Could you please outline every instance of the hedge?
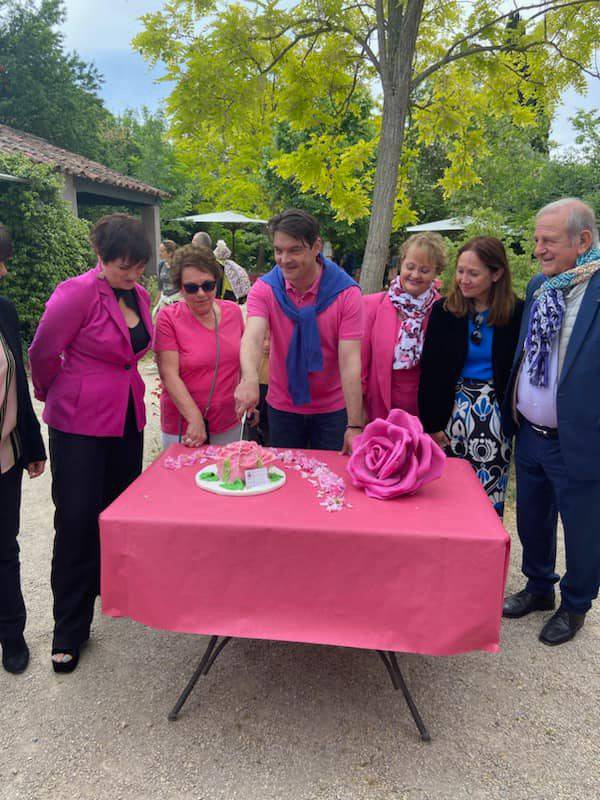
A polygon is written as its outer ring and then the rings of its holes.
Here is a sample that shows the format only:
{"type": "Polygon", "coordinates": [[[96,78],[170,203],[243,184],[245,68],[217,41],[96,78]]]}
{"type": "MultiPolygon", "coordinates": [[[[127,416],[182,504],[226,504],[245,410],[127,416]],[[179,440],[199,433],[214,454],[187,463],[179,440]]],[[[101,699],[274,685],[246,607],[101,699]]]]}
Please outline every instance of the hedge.
{"type": "Polygon", "coordinates": [[[23,178],[25,183],[1,182],[0,187],[0,220],[10,231],[14,245],[14,255],[8,265],[9,274],[2,283],[1,292],[14,302],[19,313],[25,344],[31,341],[47,300],[57,284],[67,278],[85,271],[94,263],[93,254],[88,242],[89,223],[74,216],[68,204],[62,198],[62,180],[50,166],[35,164],[24,157],[0,153],[0,172],[23,178]]]}

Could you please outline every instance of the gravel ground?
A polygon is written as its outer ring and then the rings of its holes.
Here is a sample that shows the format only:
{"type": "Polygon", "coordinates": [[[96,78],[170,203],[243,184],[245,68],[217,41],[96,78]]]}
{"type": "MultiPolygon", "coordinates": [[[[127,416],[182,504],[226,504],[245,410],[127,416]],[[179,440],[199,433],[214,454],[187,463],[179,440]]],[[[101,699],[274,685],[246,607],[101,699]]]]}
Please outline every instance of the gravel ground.
{"type": "MultiPolygon", "coordinates": [[[[157,632],[126,619],[103,618],[98,607],[91,642],[75,674],[63,676],[53,674],[49,658],[52,624],[49,570],[52,540],[52,510],[49,475],[35,481],[25,480],[21,536],[23,583],[29,616],[27,634],[33,661],[24,676],[10,676],[0,669],[0,800],[35,798],[83,798],[87,800],[215,800],[219,798],[315,800],[461,800],[467,798],[522,800],[596,800],[600,795],[600,614],[597,605],[574,642],[552,650],[536,641],[544,613],[503,624],[503,646],[500,655],[478,653],[448,658],[404,656],[399,661],[434,740],[430,745],[421,743],[402,697],[394,692],[381,662],[370,651],[238,640],[229,645],[207,678],[202,679],[177,722],[169,723],[165,716],[196,665],[206,637],[157,632]]],[[[512,512],[506,521],[514,541],[508,590],[521,589],[520,552],[512,512]]],[[[153,408],[147,437],[147,462],[158,453],[158,418],[153,408]]],[[[153,385],[152,367],[148,367],[147,381],[153,385]]]]}

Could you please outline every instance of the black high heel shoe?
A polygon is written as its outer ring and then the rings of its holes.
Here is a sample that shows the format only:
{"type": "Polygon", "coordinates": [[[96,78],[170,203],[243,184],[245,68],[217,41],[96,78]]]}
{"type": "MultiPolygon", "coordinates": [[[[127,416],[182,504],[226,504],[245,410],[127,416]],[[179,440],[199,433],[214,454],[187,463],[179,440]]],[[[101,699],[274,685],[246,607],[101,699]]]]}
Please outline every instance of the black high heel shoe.
{"type": "Polygon", "coordinates": [[[9,638],[1,640],[2,648],[2,664],[5,670],[10,673],[17,674],[24,672],[28,665],[29,661],[29,650],[23,636],[9,638]]]}
{"type": "Polygon", "coordinates": [[[52,665],[55,673],[71,673],[77,668],[79,660],[80,654],[79,648],[62,648],[53,648],[51,654],[53,656],[58,654],[62,654],[70,656],[70,660],[66,661],[58,662],[52,659],[52,665]]]}

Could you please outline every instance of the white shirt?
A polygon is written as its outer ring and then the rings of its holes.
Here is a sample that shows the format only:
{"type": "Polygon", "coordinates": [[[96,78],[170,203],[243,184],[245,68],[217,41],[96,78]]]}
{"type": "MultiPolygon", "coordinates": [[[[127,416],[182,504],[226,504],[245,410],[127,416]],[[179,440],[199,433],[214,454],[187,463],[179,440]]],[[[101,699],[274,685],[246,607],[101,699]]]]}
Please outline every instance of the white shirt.
{"type": "Polygon", "coordinates": [[[548,385],[544,387],[531,385],[524,355],[522,359],[516,383],[516,408],[531,424],[554,428],[558,427],[556,399],[557,389],[571,335],[589,280],[577,285],[565,294],[565,313],[559,336],[555,340],[550,354],[548,370],[548,385]]]}
{"type": "Polygon", "coordinates": [[[532,424],[552,428],[557,428],[556,394],[558,381],[558,360],[559,346],[557,337],[554,342],[549,358],[548,371],[548,385],[544,387],[530,383],[525,357],[522,360],[517,383],[517,398],[516,409],[532,424]]]}

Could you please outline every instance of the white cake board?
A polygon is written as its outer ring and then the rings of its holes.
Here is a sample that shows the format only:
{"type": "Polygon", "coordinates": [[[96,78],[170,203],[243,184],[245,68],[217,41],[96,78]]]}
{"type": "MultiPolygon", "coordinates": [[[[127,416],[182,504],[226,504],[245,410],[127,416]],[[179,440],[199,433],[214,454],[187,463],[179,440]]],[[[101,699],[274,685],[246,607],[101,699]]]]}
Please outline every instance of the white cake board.
{"type": "Polygon", "coordinates": [[[222,488],[217,481],[205,481],[200,478],[201,474],[208,471],[217,472],[217,464],[211,464],[204,467],[196,473],[195,480],[196,485],[202,489],[219,495],[228,496],[242,496],[244,497],[265,494],[276,490],[282,487],[286,482],[286,475],[283,470],[271,464],[267,468],[268,471],[274,472],[283,478],[276,483],[271,483],[249,489],[237,490],[230,490],[222,488]]]}

